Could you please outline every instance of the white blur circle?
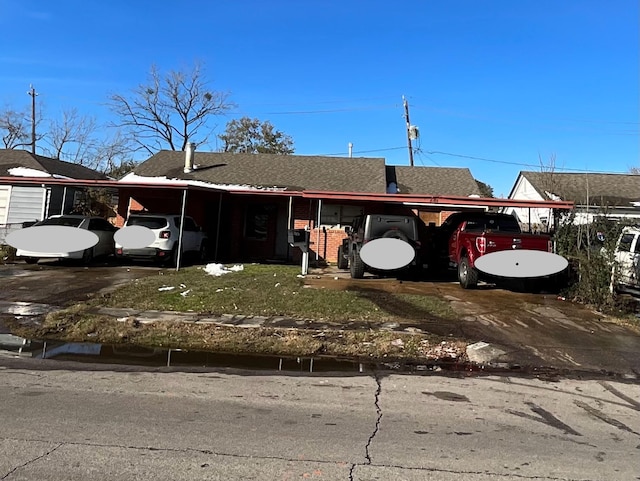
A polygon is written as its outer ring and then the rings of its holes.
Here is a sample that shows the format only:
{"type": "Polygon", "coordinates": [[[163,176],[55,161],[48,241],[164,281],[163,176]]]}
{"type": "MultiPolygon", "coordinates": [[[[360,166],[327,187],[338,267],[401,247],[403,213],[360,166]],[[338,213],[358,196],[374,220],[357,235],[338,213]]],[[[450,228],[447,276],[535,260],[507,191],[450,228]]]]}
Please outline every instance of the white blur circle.
{"type": "Polygon", "coordinates": [[[391,270],[403,268],[412,262],[415,256],[415,252],[412,246],[406,242],[402,240],[394,238],[381,238],[370,241],[363,245],[360,251],[360,255],[364,263],[373,268],[383,270],[391,270]]]}
{"type": "Polygon", "coordinates": [[[6,242],[17,249],[37,253],[64,252],[73,252],[80,251],[91,248],[97,244],[99,240],[98,236],[93,232],[75,227],[51,225],[46,225],[42,226],[34,226],[21,229],[10,233],[6,238],[6,242]]]}
{"type": "Polygon", "coordinates": [[[495,252],[488,254],[482,256],[475,261],[475,267],[479,270],[487,274],[503,277],[524,278],[542,277],[552,275],[563,271],[568,265],[568,260],[559,255],[543,251],[529,250],[521,250],[516,249],[495,252]]]}
{"type": "Polygon", "coordinates": [[[114,241],[123,247],[132,249],[149,247],[156,239],[155,232],[144,226],[133,225],[135,226],[126,226],[118,230],[114,235],[114,241]]]}

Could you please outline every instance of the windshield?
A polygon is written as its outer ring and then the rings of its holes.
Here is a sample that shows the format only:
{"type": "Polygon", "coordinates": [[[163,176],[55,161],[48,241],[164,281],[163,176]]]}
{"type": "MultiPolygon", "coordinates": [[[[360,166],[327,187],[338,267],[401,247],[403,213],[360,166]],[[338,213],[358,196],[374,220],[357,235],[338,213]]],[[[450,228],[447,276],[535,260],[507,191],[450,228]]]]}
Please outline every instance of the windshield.
{"type": "Polygon", "coordinates": [[[141,226],[146,227],[150,229],[159,229],[163,228],[167,226],[167,219],[160,217],[149,217],[145,216],[143,217],[130,217],[127,223],[128,226],[141,226]]]}
{"type": "Polygon", "coordinates": [[[47,225],[52,226],[58,226],[79,227],[85,218],[71,217],[56,217],[54,218],[50,218],[37,223],[34,225],[41,226],[47,225]]]}

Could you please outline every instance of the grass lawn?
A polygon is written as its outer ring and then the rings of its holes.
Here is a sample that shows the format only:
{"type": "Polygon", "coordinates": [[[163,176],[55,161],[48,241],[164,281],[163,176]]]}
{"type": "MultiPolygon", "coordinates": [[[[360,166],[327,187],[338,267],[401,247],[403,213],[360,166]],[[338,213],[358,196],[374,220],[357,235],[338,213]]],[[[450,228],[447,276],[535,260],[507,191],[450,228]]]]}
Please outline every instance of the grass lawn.
{"type": "Polygon", "coordinates": [[[306,287],[297,267],[276,265],[245,265],[242,271],[228,273],[218,277],[207,274],[202,267],[191,267],[178,271],[160,271],[159,275],[139,279],[111,293],[48,315],[40,326],[12,325],[12,332],[26,338],[110,344],[121,344],[242,354],[263,354],[285,356],[333,356],[342,358],[426,361],[447,359],[464,361],[466,342],[429,334],[416,334],[375,329],[375,325],[391,321],[401,324],[404,319],[434,320],[452,318],[454,314],[448,303],[435,297],[377,292],[341,291],[306,287]],[[207,315],[234,314],[260,316],[278,316],[326,321],[332,323],[330,328],[320,330],[306,329],[285,329],[269,327],[245,328],[188,322],[171,322],[142,323],[132,319],[120,320],[96,314],[90,310],[99,306],[132,308],[141,310],[186,311],[207,315]],[[363,320],[373,328],[359,331],[344,330],[339,322],[363,320]]]}
{"type": "Polygon", "coordinates": [[[209,275],[200,267],[191,267],[178,271],[161,271],[162,275],[143,278],[102,298],[95,299],[89,304],[113,307],[191,312],[214,315],[231,314],[266,316],[280,316],[331,321],[362,320],[375,321],[391,321],[405,318],[418,319],[429,319],[452,318],[454,314],[448,303],[436,297],[378,292],[339,291],[324,289],[305,288],[303,279],[298,276],[300,267],[276,265],[245,265],[242,271],[228,273],[218,277],[209,275]]]}

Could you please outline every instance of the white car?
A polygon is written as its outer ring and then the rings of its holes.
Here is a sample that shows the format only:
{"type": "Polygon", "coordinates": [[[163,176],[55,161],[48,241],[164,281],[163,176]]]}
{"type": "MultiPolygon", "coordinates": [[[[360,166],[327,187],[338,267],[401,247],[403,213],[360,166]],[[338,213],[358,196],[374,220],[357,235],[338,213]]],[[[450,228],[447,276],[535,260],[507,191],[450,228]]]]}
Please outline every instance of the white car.
{"type": "MultiPolygon", "coordinates": [[[[36,233],[37,236],[40,231],[37,227],[51,226],[75,228],[90,232],[96,235],[98,239],[97,243],[91,247],[79,250],[65,251],[63,246],[65,242],[58,239],[40,239],[38,243],[41,247],[36,250],[32,248],[28,250],[23,248],[17,248],[16,257],[24,259],[28,263],[36,263],[39,259],[50,258],[80,260],[87,265],[95,257],[112,255],[115,249],[114,234],[117,228],[103,218],[99,217],[79,215],[56,215],[25,228],[21,234],[36,233]]],[[[73,239],[69,238],[67,246],[73,246],[73,239]]]]}
{"type": "Polygon", "coordinates": [[[640,291],[640,228],[634,227],[625,227],[620,235],[615,252],[615,264],[612,279],[611,290],[625,290],[630,289],[636,291],[640,291]]]}
{"type": "MultiPolygon", "coordinates": [[[[144,246],[136,245],[134,241],[129,245],[123,245],[125,237],[131,240],[131,236],[116,234],[116,257],[123,259],[138,260],[147,260],[175,264],[177,260],[177,252],[180,233],[180,222],[181,216],[177,214],[159,214],[138,213],[130,214],[123,227],[122,233],[129,227],[139,227],[146,228],[148,236],[149,243],[143,242],[144,246]]],[[[207,257],[207,248],[208,240],[206,235],[191,217],[186,216],[184,222],[181,256],[191,255],[191,257],[197,256],[200,261],[205,261],[207,257]]]]}

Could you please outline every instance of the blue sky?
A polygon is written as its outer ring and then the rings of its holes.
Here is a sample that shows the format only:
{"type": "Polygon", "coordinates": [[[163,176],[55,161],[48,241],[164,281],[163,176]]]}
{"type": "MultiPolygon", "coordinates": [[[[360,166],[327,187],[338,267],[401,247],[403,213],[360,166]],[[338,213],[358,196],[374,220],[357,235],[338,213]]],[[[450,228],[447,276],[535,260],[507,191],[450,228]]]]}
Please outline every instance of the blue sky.
{"type": "Polygon", "coordinates": [[[408,165],[402,95],[409,100],[411,122],[421,130],[415,165],[469,167],[474,177],[493,186],[496,195],[508,194],[520,170],[536,170],[553,155],[558,169],[622,172],[639,165],[639,10],[637,0],[521,0],[454,0],[445,2],[319,1],[214,1],[112,0],[108,2],[23,0],[0,0],[0,106],[27,107],[30,101],[27,90],[33,83],[46,118],[71,108],[106,122],[110,115],[105,106],[109,93],[125,94],[146,79],[152,63],[162,71],[190,68],[196,60],[203,63],[214,90],[228,91],[238,108],[217,120],[221,134],[227,121],[245,115],[267,121],[294,138],[297,155],[347,154],[349,141],[353,143],[354,156],[385,157],[388,164],[408,165]]]}

